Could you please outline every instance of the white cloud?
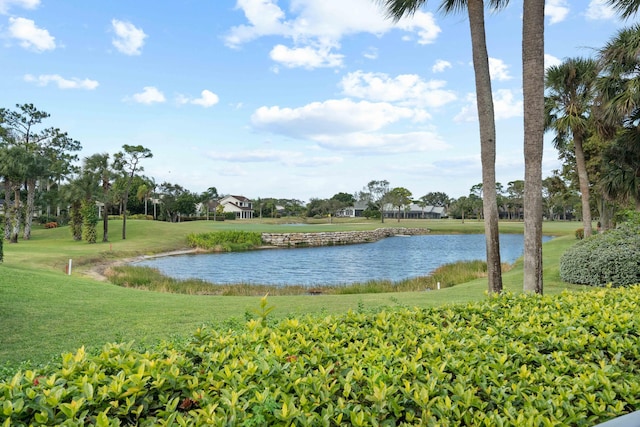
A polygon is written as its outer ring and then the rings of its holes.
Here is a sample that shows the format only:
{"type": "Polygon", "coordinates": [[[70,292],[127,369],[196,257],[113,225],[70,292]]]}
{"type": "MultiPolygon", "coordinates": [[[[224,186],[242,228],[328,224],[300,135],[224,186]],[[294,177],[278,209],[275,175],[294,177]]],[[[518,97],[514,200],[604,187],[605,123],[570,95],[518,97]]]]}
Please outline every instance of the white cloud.
{"type": "Polygon", "coordinates": [[[300,108],[262,107],[258,108],[251,117],[252,124],[257,129],[278,134],[301,138],[313,138],[320,135],[336,135],[354,132],[369,132],[378,130],[387,125],[405,119],[419,121],[426,119],[424,111],[395,106],[388,103],[374,103],[365,101],[355,102],[349,99],[341,99],[310,103],[300,108]]]}
{"type": "Polygon", "coordinates": [[[200,98],[193,99],[180,94],[176,98],[176,102],[181,105],[188,104],[192,104],[201,106],[207,108],[217,104],[219,101],[219,97],[214,93],[206,89],[201,92],[200,98]]]}
{"type": "Polygon", "coordinates": [[[270,55],[271,59],[289,68],[301,67],[309,69],[324,67],[338,67],[342,66],[343,55],[332,53],[330,51],[330,47],[326,47],[316,48],[309,46],[298,48],[289,48],[283,45],[278,44],[271,50],[270,55]]]}
{"type": "Polygon", "coordinates": [[[395,133],[363,133],[355,132],[337,136],[333,135],[324,135],[318,136],[314,139],[322,147],[326,149],[341,151],[360,151],[364,154],[396,154],[412,152],[437,151],[443,150],[450,147],[436,133],[427,131],[418,131],[420,132],[395,133]]]}
{"type": "Polygon", "coordinates": [[[61,76],[56,74],[52,75],[44,75],[34,76],[30,74],[24,75],[24,80],[28,82],[35,83],[40,86],[46,86],[50,83],[53,83],[57,85],[59,89],[79,89],[92,90],[96,89],[99,85],[98,81],[87,79],[82,79],[76,78],[66,79],[61,76]]]}
{"type": "Polygon", "coordinates": [[[491,78],[500,81],[508,80],[512,78],[510,77],[508,70],[508,66],[502,60],[494,58],[489,58],[489,65],[491,78]]]}
{"type": "MultiPolygon", "coordinates": [[[[308,45],[317,52],[329,52],[331,48],[340,47],[340,41],[344,36],[363,32],[377,35],[381,35],[394,29],[400,29],[416,35],[420,44],[432,43],[441,31],[432,14],[419,11],[412,17],[404,18],[397,23],[387,18],[384,9],[370,0],[298,0],[290,2],[288,14],[279,7],[276,0],[237,0],[237,8],[244,12],[247,24],[232,27],[224,39],[227,46],[235,48],[245,43],[264,36],[280,36],[293,40],[294,47],[287,48],[279,47],[275,53],[289,58],[310,55],[313,51],[304,51],[308,45]],[[345,11],[357,11],[357,13],[345,13],[345,11]]],[[[325,66],[340,66],[342,62],[334,57],[327,61],[327,55],[319,55],[324,61],[325,66]]]]}
{"type": "Polygon", "coordinates": [[[548,16],[550,19],[550,24],[555,24],[564,21],[569,12],[569,8],[567,6],[567,0],[547,0],[545,7],[545,16],[548,16]]]}
{"type": "Polygon", "coordinates": [[[113,46],[115,46],[117,50],[124,54],[133,56],[133,55],[141,55],[141,50],[144,44],[144,41],[147,36],[142,29],[136,27],[132,24],[128,22],[113,19],[111,23],[116,36],[112,41],[113,46]]]}
{"type": "Polygon", "coordinates": [[[374,47],[369,47],[363,54],[364,57],[368,59],[373,60],[378,58],[378,49],[374,47]]]}
{"type": "Polygon", "coordinates": [[[544,57],[544,63],[545,69],[550,68],[548,67],[560,65],[563,61],[560,59],[549,54],[545,54],[544,57]]]}
{"type": "Polygon", "coordinates": [[[38,28],[33,20],[18,17],[18,18],[11,17],[9,20],[9,33],[10,37],[20,40],[20,45],[26,49],[30,49],[40,52],[48,50],[53,50],[56,46],[54,37],[45,29],[38,28]]]}
{"type": "Polygon", "coordinates": [[[38,7],[40,3],[40,0],[0,0],[0,14],[7,14],[9,10],[12,6],[15,6],[27,9],[34,9],[38,7]]]}
{"type": "Polygon", "coordinates": [[[439,80],[424,81],[418,75],[412,74],[399,75],[393,78],[383,73],[368,73],[357,71],[343,77],[340,84],[345,95],[374,101],[391,102],[406,106],[439,107],[455,100],[456,96],[453,92],[444,89],[446,82],[439,80]]]}
{"type": "Polygon", "coordinates": [[[495,117],[496,120],[505,119],[522,116],[523,114],[523,104],[522,100],[516,100],[512,91],[507,89],[500,89],[493,93],[495,117]]]}
{"type": "Polygon", "coordinates": [[[438,59],[434,65],[432,67],[432,71],[433,73],[437,73],[444,72],[447,68],[452,68],[452,64],[448,61],[438,59]]]}
{"type": "MultiPolygon", "coordinates": [[[[512,90],[502,89],[493,92],[494,112],[494,116],[496,120],[505,119],[522,116],[523,112],[523,104],[522,100],[516,100],[512,90]]],[[[477,122],[478,120],[476,97],[475,93],[469,93],[466,98],[467,103],[462,109],[459,114],[454,117],[454,122],[477,122]]]]}
{"type": "Polygon", "coordinates": [[[143,92],[132,95],[132,100],[136,102],[149,105],[155,103],[162,103],[166,101],[164,94],[156,88],[151,86],[143,87],[143,92]]]}
{"type": "Polygon", "coordinates": [[[206,154],[210,159],[229,162],[252,163],[277,163],[289,167],[313,167],[340,163],[343,161],[342,157],[334,156],[330,157],[312,156],[306,156],[300,152],[284,150],[266,150],[246,150],[233,153],[227,152],[210,152],[206,154]]]}
{"type": "Polygon", "coordinates": [[[585,13],[586,18],[590,20],[608,20],[613,19],[616,15],[614,8],[606,3],[606,0],[591,0],[585,13]]]}
{"type": "Polygon", "coordinates": [[[208,90],[203,90],[201,93],[201,97],[191,101],[193,104],[198,105],[205,107],[211,107],[219,102],[219,97],[214,93],[208,90]]]}
{"type": "Polygon", "coordinates": [[[397,27],[411,33],[417,33],[418,37],[418,43],[422,45],[433,43],[441,31],[440,27],[436,23],[432,14],[419,11],[417,11],[413,17],[406,17],[402,19],[397,23],[397,27]]]}

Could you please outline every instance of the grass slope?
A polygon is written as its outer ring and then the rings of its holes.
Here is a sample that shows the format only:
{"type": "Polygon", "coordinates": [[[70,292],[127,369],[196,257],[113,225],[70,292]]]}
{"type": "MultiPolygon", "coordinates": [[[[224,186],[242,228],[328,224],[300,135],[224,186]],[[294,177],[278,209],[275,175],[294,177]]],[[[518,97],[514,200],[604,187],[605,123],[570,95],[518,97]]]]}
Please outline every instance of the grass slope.
{"type": "MultiPolygon", "coordinates": [[[[175,224],[146,221],[128,221],[127,240],[120,240],[121,222],[111,221],[109,236],[113,243],[99,243],[92,245],[71,240],[68,228],[34,230],[32,240],[12,245],[5,244],[5,261],[0,267],[0,363],[16,364],[25,361],[43,363],[64,352],[72,351],[81,346],[100,347],[107,342],[135,341],[142,345],[162,339],[188,335],[203,324],[237,320],[244,321],[245,314],[258,306],[260,298],[200,296],[156,293],[123,288],[89,278],[82,273],[95,264],[136,255],[158,253],[184,248],[186,235],[190,233],[226,229],[285,232],[372,229],[382,226],[378,222],[318,224],[297,227],[259,222],[228,221],[224,223],[194,222],[175,224]],[[74,260],[73,276],[64,273],[69,257],[74,260]]],[[[476,280],[436,292],[423,292],[351,295],[288,296],[269,297],[269,304],[276,306],[274,317],[296,316],[311,313],[343,313],[347,311],[388,306],[424,307],[484,299],[487,286],[486,280],[476,280]]],[[[544,245],[545,293],[552,294],[568,288],[581,289],[561,282],[558,272],[559,257],[564,250],[576,242],[573,233],[577,223],[545,223],[545,233],[560,236],[544,245]]],[[[426,227],[440,233],[477,233],[483,231],[482,223],[449,221],[392,221],[383,226],[426,227]]],[[[522,267],[520,262],[504,276],[505,289],[520,292],[522,285],[522,267]]],[[[503,223],[500,230],[507,232],[522,232],[522,223],[503,223]]]]}

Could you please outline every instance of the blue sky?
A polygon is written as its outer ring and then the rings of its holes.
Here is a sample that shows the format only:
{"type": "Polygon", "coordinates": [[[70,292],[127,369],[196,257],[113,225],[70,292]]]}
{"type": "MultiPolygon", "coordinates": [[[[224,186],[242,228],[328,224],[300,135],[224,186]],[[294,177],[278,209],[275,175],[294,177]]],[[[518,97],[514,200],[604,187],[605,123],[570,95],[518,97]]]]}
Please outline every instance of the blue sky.
{"type": "MultiPolygon", "coordinates": [[[[466,14],[446,16],[437,11],[438,0],[432,1],[412,18],[395,23],[387,19],[374,0],[249,0],[101,1],[0,0],[0,107],[13,109],[16,104],[31,103],[52,115],[45,124],[61,128],[83,144],[82,158],[98,152],[116,153],[125,144],[146,146],[155,156],[144,162],[144,174],[200,192],[214,185],[223,194],[300,199],[328,198],[338,192],[357,193],[371,180],[389,180],[391,187],[406,187],[417,198],[431,191],[444,191],[452,197],[467,195],[471,186],[481,182],[480,153],[469,30],[466,14]]],[[[522,129],[521,34],[522,1],[512,0],[510,6],[499,13],[487,13],[487,33],[497,125],[497,180],[503,183],[523,178],[522,129]]],[[[621,22],[601,0],[546,0],[545,64],[556,64],[569,57],[591,56],[629,22],[621,22]]],[[[555,150],[547,142],[543,163],[545,177],[559,166],[555,150]]]]}

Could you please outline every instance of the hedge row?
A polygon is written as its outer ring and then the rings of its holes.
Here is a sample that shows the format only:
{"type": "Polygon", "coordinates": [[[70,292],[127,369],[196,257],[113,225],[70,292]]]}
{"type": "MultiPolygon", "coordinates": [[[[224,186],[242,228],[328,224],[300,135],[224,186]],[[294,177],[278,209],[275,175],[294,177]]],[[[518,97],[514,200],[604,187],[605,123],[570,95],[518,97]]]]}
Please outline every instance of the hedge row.
{"type": "Polygon", "coordinates": [[[261,319],[252,320],[241,330],[218,331],[204,326],[188,342],[168,343],[163,347],[145,352],[133,351],[131,344],[108,344],[98,354],[88,355],[84,349],[63,356],[60,368],[45,372],[23,371],[0,385],[0,419],[7,425],[166,425],[311,426],[365,425],[518,426],[593,425],[640,408],[640,318],[636,315],[640,302],[640,287],[604,288],[582,293],[567,293],[554,297],[502,295],[466,305],[369,313],[356,312],[323,318],[287,319],[275,324],[265,321],[269,308],[263,305],[261,319]]]}

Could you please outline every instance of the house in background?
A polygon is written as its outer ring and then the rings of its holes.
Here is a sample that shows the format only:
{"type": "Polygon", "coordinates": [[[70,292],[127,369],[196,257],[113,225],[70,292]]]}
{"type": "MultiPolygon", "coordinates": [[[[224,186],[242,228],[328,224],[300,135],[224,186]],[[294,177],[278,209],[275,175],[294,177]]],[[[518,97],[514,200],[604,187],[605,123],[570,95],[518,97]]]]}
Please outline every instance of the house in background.
{"type": "Polygon", "coordinates": [[[223,198],[218,201],[218,204],[222,205],[224,213],[228,213],[232,212],[236,214],[236,219],[253,219],[253,208],[251,200],[243,196],[237,196],[231,195],[223,198]]]}
{"type": "Polygon", "coordinates": [[[385,204],[384,209],[384,218],[398,218],[398,214],[401,219],[442,219],[445,215],[445,208],[437,206],[425,206],[423,207],[414,203],[402,207],[399,213],[397,206],[393,206],[390,204],[385,204]]]}
{"type": "Polygon", "coordinates": [[[363,201],[357,201],[354,206],[346,207],[335,213],[335,215],[339,217],[363,217],[363,213],[367,208],[367,202],[363,201]]]}
{"type": "MultiPolygon", "coordinates": [[[[446,211],[444,207],[434,206],[428,206],[422,207],[416,203],[412,203],[401,208],[400,213],[400,219],[440,219],[446,216],[446,211]]],[[[354,206],[347,207],[342,209],[336,213],[336,216],[347,217],[363,217],[363,213],[367,208],[367,202],[358,201],[354,206]]],[[[398,209],[390,204],[385,204],[384,209],[384,218],[397,218],[398,214],[398,209]]]]}

